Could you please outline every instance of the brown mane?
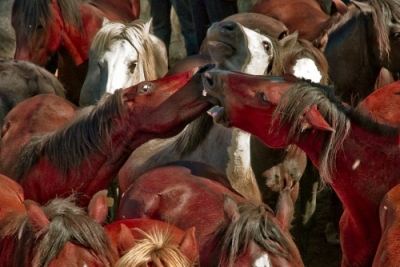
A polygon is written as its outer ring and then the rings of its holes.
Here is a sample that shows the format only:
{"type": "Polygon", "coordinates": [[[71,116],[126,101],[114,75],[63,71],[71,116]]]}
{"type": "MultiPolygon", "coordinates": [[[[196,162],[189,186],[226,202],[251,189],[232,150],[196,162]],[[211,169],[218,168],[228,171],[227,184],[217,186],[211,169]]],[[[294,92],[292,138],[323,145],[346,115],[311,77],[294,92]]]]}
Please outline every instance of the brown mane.
{"type": "Polygon", "coordinates": [[[351,123],[356,123],[366,130],[380,135],[391,136],[399,134],[399,129],[391,126],[377,123],[372,119],[361,114],[356,109],[345,107],[339,99],[334,94],[333,88],[317,84],[306,82],[300,82],[291,87],[283,96],[274,113],[274,120],[280,119],[280,125],[291,125],[289,133],[289,138],[294,137],[297,141],[307,134],[307,131],[303,132],[300,131],[300,119],[307,108],[316,105],[319,112],[327,122],[335,131],[327,133],[325,138],[322,152],[320,156],[320,165],[319,170],[323,181],[332,181],[332,172],[335,167],[336,152],[340,149],[350,130],[351,123]]]}
{"type": "Polygon", "coordinates": [[[288,236],[286,236],[272,219],[275,216],[271,209],[265,204],[257,205],[246,203],[239,206],[240,217],[229,225],[224,234],[221,252],[221,263],[225,266],[232,266],[237,258],[243,255],[247,248],[250,240],[252,240],[265,250],[286,259],[290,259],[294,253],[291,248],[288,241],[288,236]]]}
{"type": "MultiPolygon", "coordinates": [[[[12,9],[12,15],[15,19],[16,25],[13,25],[16,32],[21,33],[17,35],[18,41],[23,43],[27,42],[39,26],[43,27],[43,29],[47,29],[49,19],[53,16],[53,12],[51,8],[51,0],[15,0],[12,9]]],[[[58,1],[64,21],[78,28],[82,28],[83,25],[79,8],[80,0],[58,0],[58,1]]]]}
{"type": "Polygon", "coordinates": [[[28,213],[22,213],[11,214],[5,220],[0,223],[0,237],[4,238],[3,241],[5,245],[3,249],[7,250],[10,257],[11,266],[18,267],[25,267],[31,256],[32,266],[48,266],[51,262],[61,251],[69,240],[84,247],[96,254],[101,256],[108,262],[103,262],[106,266],[114,263],[113,253],[115,253],[109,242],[108,237],[103,227],[91,219],[82,208],[77,207],[73,202],[74,198],[70,197],[66,199],[54,199],[46,205],[41,208],[51,222],[49,226],[36,233],[28,220],[28,213]],[[32,252],[36,255],[31,255],[27,252],[32,252]]]}
{"type": "Polygon", "coordinates": [[[47,155],[50,162],[59,168],[65,175],[71,169],[76,167],[90,156],[93,151],[103,151],[104,142],[111,134],[113,122],[115,117],[121,117],[123,112],[123,107],[120,96],[123,90],[119,89],[113,94],[108,94],[104,95],[97,105],[84,108],[80,111],[76,118],[62,128],[44,135],[32,137],[31,141],[21,150],[17,167],[16,178],[19,179],[29,172],[38,161],[43,154],[47,155]]]}

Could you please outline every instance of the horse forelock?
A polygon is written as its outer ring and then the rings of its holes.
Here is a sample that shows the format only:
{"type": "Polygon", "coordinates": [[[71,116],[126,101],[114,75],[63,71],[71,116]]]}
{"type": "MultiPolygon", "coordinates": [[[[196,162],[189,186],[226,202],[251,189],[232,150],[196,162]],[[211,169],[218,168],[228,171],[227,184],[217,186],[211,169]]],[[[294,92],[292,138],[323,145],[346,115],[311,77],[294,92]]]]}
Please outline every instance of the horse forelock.
{"type": "MultiPolygon", "coordinates": [[[[18,33],[16,36],[21,43],[26,43],[35,32],[40,25],[44,29],[48,29],[48,24],[54,13],[51,6],[51,0],[15,0],[12,9],[12,16],[15,17],[13,25],[18,33]]],[[[82,28],[82,20],[79,8],[79,0],[58,0],[58,1],[64,21],[65,21],[78,28],[82,28]]]]}
{"type": "Polygon", "coordinates": [[[179,244],[174,243],[173,240],[172,232],[167,230],[162,230],[156,227],[149,232],[145,232],[137,228],[133,229],[141,233],[144,237],[143,239],[135,240],[135,246],[126,252],[125,255],[120,258],[115,265],[115,267],[131,266],[144,267],[152,266],[157,267],[190,267],[191,264],[186,256],[179,250],[179,244]]]}
{"type": "Polygon", "coordinates": [[[19,180],[30,171],[43,155],[47,155],[49,161],[61,171],[65,176],[69,170],[76,168],[85,160],[89,161],[89,157],[94,153],[101,153],[105,148],[105,141],[109,139],[115,118],[120,118],[123,114],[125,109],[122,103],[121,96],[122,90],[118,89],[114,94],[105,94],[100,100],[96,106],[90,106],[82,109],[78,112],[76,117],[63,127],[52,132],[39,136],[32,137],[30,141],[21,151],[18,162],[16,176],[19,180]]]}
{"type": "Polygon", "coordinates": [[[98,258],[107,266],[113,264],[115,252],[112,247],[105,231],[101,226],[90,218],[83,209],[78,207],[73,202],[75,197],[71,197],[66,199],[55,199],[50,202],[41,208],[51,223],[39,231],[34,230],[29,221],[27,213],[12,214],[5,219],[1,224],[0,237],[10,237],[15,242],[7,243],[8,246],[12,246],[13,255],[9,262],[13,262],[13,266],[25,266],[25,262],[32,261],[32,266],[48,266],[51,262],[62,250],[68,241],[79,245],[99,256],[98,258]],[[34,252],[30,260],[27,251],[34,252]]]}
{"type": "Polygon", "coordinates": [[[267,69],[264,74],[266,75],[277,76],[287,72],[286,66],[284,65],[283,56],[282,46],[280,45],[278,40],[270,37],[270,39],[272,43],[273,50],[271,62],[269,64],[267,69]]]}
{"type": "Polygon", "coordinates": [[[154,49],[154,44],[149,36],[150,33],[146,32],[146,21],[139,19],[127,24],[119,22],[109,22],[100,29],[96,34],[92,42],[91,49],[92,53],[91,57],[94,59],[100,58],[109,48],[115,41],[122,40],[127,40],[139,54],[139,65],[143,67],[144,75],[146,80],[152,80],[156,79],[156,70],[155,61],[153,53],[154,49]]]}
{"type": "Polygon", "coordinates": [[[235,261],[245,253],[251,240],[268,252],[291,261],[296,253],[293,246],[290,245],[289,236],[280,229],[273,219],[275,215],[272,212],[269,207],[263,204],[260,206],[247,203],[239,206],[240,217],[229,225],[224,235],[220,258],[221,262],[224,266],[233,266],[235,261]]]}

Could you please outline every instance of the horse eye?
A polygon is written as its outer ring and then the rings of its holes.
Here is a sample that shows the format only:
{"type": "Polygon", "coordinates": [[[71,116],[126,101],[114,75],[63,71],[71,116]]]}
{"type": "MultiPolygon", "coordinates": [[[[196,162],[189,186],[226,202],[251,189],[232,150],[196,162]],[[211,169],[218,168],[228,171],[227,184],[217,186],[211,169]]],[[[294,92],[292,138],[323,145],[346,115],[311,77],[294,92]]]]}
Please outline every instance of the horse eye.
{"type": "Polygon", "coordinates": [[[263,41],[263,46],[266,51],[269,51],[270,49],[270,43],[266,41],[263,41]]]}
{"type": "Polygon", "coordinates": [[[151,91],[152,87],[153,89],[153,84],[147,83],[143,85],[142,88],[142,92],[146,93],[150,91],[151,91]]]}
{"type": "Polygon", "coordinates": [[[44,28],[43,25],[39,24],[38,26],[37,24],[36,30],[40,30],[44,28]]]}
{"type": "Polygon", "coordinates": [[[393,38],[399,40],[400,40],[400,32],[397,32],[393,34],[393,38]]]}
{"type": "Polygon", "coordinates": [[[266,96],[263,92],[260,92],[260,96],[263,102],[268,103],[269,103],[269,102],[266,96]]]}
{"type": "Polygon", "coordinates": [[[128,68],[130,72],[131,73],[133,74],[135,70],[137,65],[137,61],[133,61],[128,64],[128,68]]]}

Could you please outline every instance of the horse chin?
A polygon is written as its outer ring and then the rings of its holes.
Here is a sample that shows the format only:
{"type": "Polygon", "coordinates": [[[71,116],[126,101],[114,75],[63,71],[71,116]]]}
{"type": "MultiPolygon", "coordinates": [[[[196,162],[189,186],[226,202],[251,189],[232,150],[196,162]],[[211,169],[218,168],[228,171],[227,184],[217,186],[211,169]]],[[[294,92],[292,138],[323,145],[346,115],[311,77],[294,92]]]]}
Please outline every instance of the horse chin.
{"type": "Polygon", "coordinates": [[[231,127],[231,124],[226,115],[224,107],[223,107],[216,105],[207,111],[207,112],[213,119],[214,123],[222,125],[227,128],[231,127]]]}

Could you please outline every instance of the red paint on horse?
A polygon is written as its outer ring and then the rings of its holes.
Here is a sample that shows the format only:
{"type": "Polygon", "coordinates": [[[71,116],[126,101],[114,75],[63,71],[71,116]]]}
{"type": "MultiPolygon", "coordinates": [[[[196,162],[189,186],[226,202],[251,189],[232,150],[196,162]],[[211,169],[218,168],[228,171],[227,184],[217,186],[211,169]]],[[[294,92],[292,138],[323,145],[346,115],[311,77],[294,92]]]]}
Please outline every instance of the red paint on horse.
{"type": "MultiPolygon", "coordinates": [[[[251,203],[233,190],[224,174],[209,166],[199,162],[176,162],[150,170],[136,179],[122,197],[117,219],[136,218],[149,218],[170,223],[182,229],[196,228],[196,235],[200,251],[200,266],[227,266],[230,260],[234,267],[247,266],[253,266],[255,260],[267,253],[273,266],[303,266],[300,255],[289,233],[289,227],[292,216],[293,206],[288,187],[282,194],[276,209],[276,216],[266,205],[257,202],[251,203]],[[278,246],[285,256],[279,253],[275,254],[267,249],[268,245],[260,245],[256,242],[264,242],[267,236],[259,237],[258,241],[250,239],[245,240],[246,245],[238,244],[239,254],[231,255],[227,251],[232,250],[229,238],[236,238],[229,234],[224,236],[229,227],[234,226],[245,211],[253,209],[259,212],[257,221],[266,216],[262,226],[253,227],[256,232],[265,227],[264,231],[268,232],[273,224],[278,234],[273,245],[278,246]],[[225,239],[227,248],[222,248],[225,239]],[[228,187],[222,186],[228,182],[228,187]],[[226,251],[223,257],[221,251],[226,251]],[[223,263],[219,265],[221,259],[223,263]]],[[[238,228],[237,231],[243,231],[244,226],[238,228]]]]}
{"type": "Polygon", "coordinates": [[[129,22],[138,18],[138,7],[140,11],[140,2],[137,0],[131,0],[117,1],[95,0],[83,3],[76,1],[67,2],[62,0],[55,0],[47,1],[43,4],[39,2],[27,2],[24,0],[15,0],[12,10],[12,24],[14,28],[16,36],[16,49],[14,58],[29,61],[44,67],[49,63],[54,56],[58,56],[58,76],[67,91],[66,97],[77,106],[79,102],[80,89],[82,86],[87,73],[89,52],[91,41],[98,30],[102,26],[103,18],[107,18],[110,20],[117,20],[125,22],[129,22]],[[75,25],[65,17],[64,11],[60,6],[73,6],[78,14],[72,14],[82,21],[82,26],[75,25]],[[27,16],[37,16],[37,25],[31,25],[27,16]],[[45,22],[45,15],[41,13],[43,9],[49,9],[50,14],[49,19],[45,22]]]}
{"type": "Polygon", "coordinates": [[[231,126],[239,127],[259,137],[268,145],[272,147],[280,147],[292,142],[300,147],[320,170],[322,176],[330,177],[330,183],[343,204],[344,212],[340,222],[341,240],[343,255],[342,266],[371,266],[381,235],[381,227],[378,219],[379,205],[384,196],[391,188],[399,183],[398,165],[400,161],[399,138],[398,129],[376,124],[370,119],[362,118],[350,109],[345,113],[339,110],[347,109],[338,101],[334,104],[331,99],[326,102],[329,109],[324,106],[321,110],[327,110],[338,113],[338,118],[333,122],[319,114],[322,100],[319,103],[313,116],[303,112],[312,107],[304,105],[304,99],[313,92],[319,95],[307,100],[325,99],[330,92],[322,93],[322,86],[317,88],[302,82],[302,87],[295,90],[288,90],[290,83],[271,77],[264,77],[218,71],[205,74],[204,84],[208,93],[220,100],[225,109],[223,114],[219,114],[219,121],[231,126]],[[278,104],[283,105],[289,102],[293,105],[291,109],[281,110],[276,121],[272,120],[278,101],[286,90],[294,99],[286,98],[278,104]],[[330,138],[340,138],[335,141],[337,150],[327,148],[335,154],[324,155],[329,158],[322,157],[325,143],[330,138]],[[297,113],[279,125],[279,118],[292,111],[298,107],[297,113]],[[314,126],[327,121],[335,131],[318,129],[314,126]],[[333,171],[329,171],[329,159],[336,159],[331,162],[333,171]],[[297,106],[290,102],[302,99],[295,103],[303,105],[297,106]],[[305,89],[308,94],[300,95],[305,89]],[[252,86],[248,86],[247,82],[251,82],[252,86]],[[291,138],[290,131],[295,134],[291,138]]]}

